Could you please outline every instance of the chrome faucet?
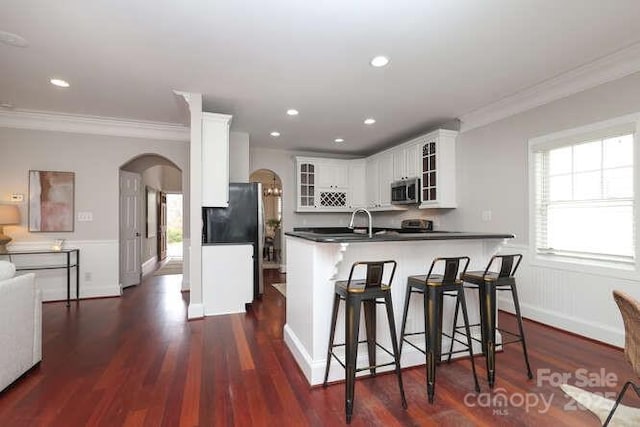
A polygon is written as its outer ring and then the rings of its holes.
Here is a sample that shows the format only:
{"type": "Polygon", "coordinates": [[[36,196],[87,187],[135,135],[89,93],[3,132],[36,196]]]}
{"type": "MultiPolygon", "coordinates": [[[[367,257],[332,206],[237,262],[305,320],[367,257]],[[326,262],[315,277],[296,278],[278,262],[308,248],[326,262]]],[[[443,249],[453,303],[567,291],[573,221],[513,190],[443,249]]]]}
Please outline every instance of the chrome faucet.
{"type": "Polygon", "coordinates": [[[369,238],[373,237],[372,227],[373,223],[371,214],[367,209],[363,208],[358,208],[353,211],[350,222],[348,228],[353,230],[354,226],[354,220],[357,213],[360,212],[366,213],[368,216],[368,230],[369,238]]]}

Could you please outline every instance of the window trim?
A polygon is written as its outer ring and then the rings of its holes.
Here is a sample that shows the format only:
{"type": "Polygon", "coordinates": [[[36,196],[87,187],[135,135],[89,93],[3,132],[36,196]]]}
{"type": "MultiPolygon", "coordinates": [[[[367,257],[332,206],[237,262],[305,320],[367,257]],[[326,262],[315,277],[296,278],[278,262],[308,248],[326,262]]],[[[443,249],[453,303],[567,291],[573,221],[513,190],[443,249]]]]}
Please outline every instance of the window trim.
{"type": "Polygon", "coordinates": [[[640,112],[619,117],[557,132],[529,139],[528,144],[528,193],[529,237],[529,249],[531,264],[545,267],[586,272],[601,275],[614,275],[623,278],[633,278],[640,270],[640,112]],[[552,254],[541,254],[537,252],[536,215],[536,152],[543,150],[549,150],[555,146],[570,145],[580,142],[579,137],[602,134],[603,131],[619,127],[623,128],[629,125],[631,130],[635,129],[634,146],[634,171],[633,175],[634,185],[634,221],[636,229],[635,242],[635,260],[629,263],[599,259],[576,257],[552,254]],[[567,144],[562,144],[563,140],[567,144]]]}

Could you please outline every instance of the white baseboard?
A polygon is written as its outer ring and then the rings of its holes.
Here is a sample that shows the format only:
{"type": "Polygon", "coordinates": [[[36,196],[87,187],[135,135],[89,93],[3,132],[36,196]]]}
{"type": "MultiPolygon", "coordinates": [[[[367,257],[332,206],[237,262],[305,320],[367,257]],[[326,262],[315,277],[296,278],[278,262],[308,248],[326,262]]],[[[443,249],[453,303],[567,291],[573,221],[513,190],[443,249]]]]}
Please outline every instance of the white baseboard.
{"type": "MultiPolygon", "coordinates": [[[[112,286],[90,287],[80,287],[80,293],[81,299],[90,298],[110,297],[121,296],[121,289],[119,285],[112,286]]],[[[66,289],[42,289],[42,302],[66,300],[67,296],[66,289]]],[[[70,293],[71,299],[75,299],[76,295],[75,288],[75,284],[72,284],[70,293]]]]}
{"type": "Polygon", "coordinates": [[[142,264],[142,276],[146,276],[155,271],[158,261],[157,256],[154,256],[142,264]]]}
{"type": "Polygon", "coordinates": [[[190,303],[188,307],[188,318],[189,320],[203,318],[204,316],[204,305],[202,304],[192,304],[190,303]]]}
{"type": "MultiPolygon", "coordinates": [[[[600,323],[592,322],[581,318],[569,316],[560,312],[548,310],[541,307],[526,303],[520,302],[521,309],[523,317],[563,330],[593,339],[621,347],[624,343],[625,338],[624,331],[607,326],[600,323]]],[[[510,298],[506,297],[504,298],[499,298],[499,308],[510,313],[515,314],[514,304],[510,298]]]]}
{"type": "Polygon", "coordinates": [[[308,382],[312,385],[321,383],[323,379],[318,382],[314,383],[312,378],[314,369],[311,357],[305,349],[295,334],[287,324],[285,324],[283,330],[283,335],[285,343],[302,371],[308,382]]]}
{"type": "Polygon", "coordinates": [[[184,280],[183,278],[181,289],[182,292],[189,291],[190,291],[190,281],[188,280],[184,280]]]}

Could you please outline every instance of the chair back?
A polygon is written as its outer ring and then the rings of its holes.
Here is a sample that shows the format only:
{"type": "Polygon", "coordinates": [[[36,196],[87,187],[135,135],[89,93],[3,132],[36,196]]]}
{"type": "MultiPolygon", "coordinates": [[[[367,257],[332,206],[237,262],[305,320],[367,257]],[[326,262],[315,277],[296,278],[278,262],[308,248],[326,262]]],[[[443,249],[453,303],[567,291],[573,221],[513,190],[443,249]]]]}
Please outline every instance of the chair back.
{"type": "Polygon", "coordinates": [[[427,283],[432,276],[434,268],[439,264],[444,264],[444,271],[442,275],[442,285],[456,284],[461,276],[465,274],[470,261],[470,257],[464,256],[462,257],[449,257],[437,258],[432,261],[429,271],[426,277],[427,283]]]}
{"type": "Polygon", "coordinates": [[[396,261],[390,260],[385,261],[366,261],[356,262],[352,265],[349,276],[347,288],[349,288],[352,282],[354,272],[358,266],[366,266],[365,287],[381,287],[385,269],[385,268],[390,267],[392,268],[388,283],[386,285],[390,287],[394,276],[397,264],[396,261]]]}
{"type": "Polygon", "coordinates": [[[517,270],[519,266],[523,256],[520,254],[512,254],[508,255],[496,255],[492,257],[487,266],[484,272],[483,276],[492,271],[491,269],[495,261],[500,261],[500,267],[498,272],[498,278],[510,278],[514,277],[517,270]]]}
{"type": "Polygon", "coordinates": [[[613,296],[615,301],[618,306],[622,316],[625,330],[625,345],[624,352],[626,360],[629,362],[636,375],[640,376],[640,302],[627,294],[617,290],[613,290],[613,296]]]}

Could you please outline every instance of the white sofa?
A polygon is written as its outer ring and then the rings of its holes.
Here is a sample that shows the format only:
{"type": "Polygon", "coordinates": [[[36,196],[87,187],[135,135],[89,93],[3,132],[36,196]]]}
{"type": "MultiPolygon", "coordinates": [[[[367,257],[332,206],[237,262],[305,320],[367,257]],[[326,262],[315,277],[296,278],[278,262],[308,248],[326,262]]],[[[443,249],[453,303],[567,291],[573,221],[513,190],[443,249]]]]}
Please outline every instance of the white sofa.
{"type": "Polygon", "coordinates": [[[35,283],[35,276],[32,272],[0,281],[0,390],[3,390],[42,359],[42,310],[41,293],[35,283]]]}

